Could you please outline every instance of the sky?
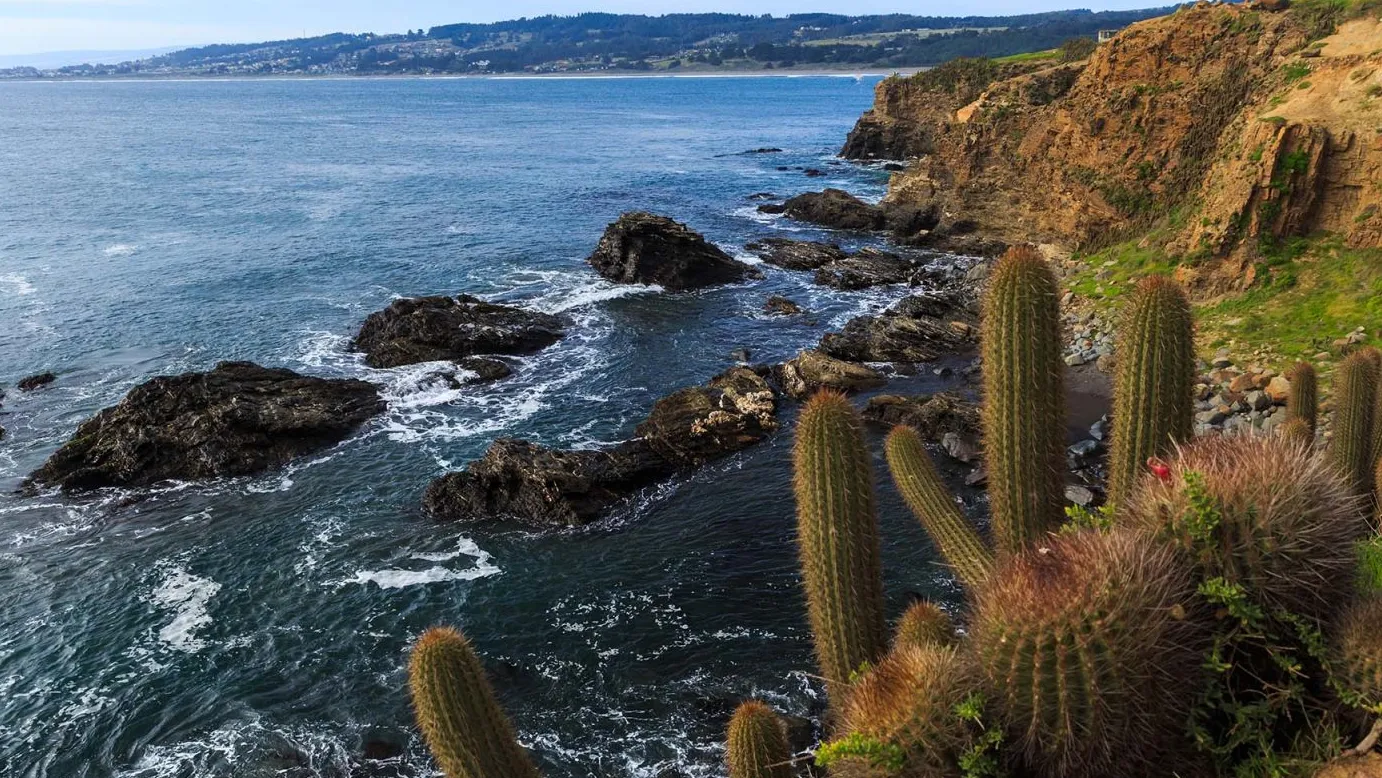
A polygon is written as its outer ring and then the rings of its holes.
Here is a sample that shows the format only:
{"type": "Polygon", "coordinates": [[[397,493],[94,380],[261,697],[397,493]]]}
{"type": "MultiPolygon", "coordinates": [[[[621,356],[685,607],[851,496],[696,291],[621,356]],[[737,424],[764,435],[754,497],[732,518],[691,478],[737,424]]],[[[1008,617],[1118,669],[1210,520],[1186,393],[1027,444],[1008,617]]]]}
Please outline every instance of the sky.
{"type": "Polygon", "coordinates": [[[1008,14],[1086,6],[1096,10],[1141,8],[1164,4],[1170,0],[1021,0],[968,0],[960,5],[950,0],[579,0],[441,0],[0,0],[0,56],[67,51],[124,51],[227,42],[248,42],[299,37],[340,31],[388,33],[457,22],[485,22],[548,14],[570,14],[586,11],[653,14],[710,11],[783,15],[794,12],[823,11],[848,14],[905,13],[929,15],[1008,14]]]}

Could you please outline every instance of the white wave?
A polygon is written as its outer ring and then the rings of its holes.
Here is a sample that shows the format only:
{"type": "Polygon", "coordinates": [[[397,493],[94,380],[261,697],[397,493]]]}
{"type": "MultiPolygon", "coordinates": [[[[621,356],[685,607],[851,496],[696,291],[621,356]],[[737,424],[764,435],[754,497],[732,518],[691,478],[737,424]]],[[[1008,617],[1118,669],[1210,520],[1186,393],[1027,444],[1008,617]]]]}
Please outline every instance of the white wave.
{"type": "Polygon", "coordinates": [[[150,599],[155,605],[173,612],[173,620],[159,630],[159,640],[176,650],[195,653],[205,647],[205,641],[197,636],[196,632],[213,621],[207,609],[209,602],[221,588],[221,584],[210,579],[192,575],[183,567],[173,567],[167,570],[164,580],[151,594],[150,599]]]}
{"type": "Polygon", "coordinates": [[[462,580],[473,580],[497,574],[502,570],[492,562],[490,554],[482,549],[469,538],[461,537],[455,550],[448,552],[418,552],[410,554],[408,558],[431,562],[444,562],[463,556],[471,558],[475,561],[471,567],[456,569],[438,565],[422,570],[410,570],[397,568],[377,570],[358,570],[349,578],[330,584],[336,587],[351,584],[365,585],[372,583],[383,589],[393,589],[440,582],[462,580]]]}
{"type": "Polygon", "coordinates": [[[779,230],[789,232],[801,232],[803,228],[795,225],[782,214],[774,214],[757,211],[757,206],[749,205],[733,209],[732,215],[750,220],[759,224],[771,226],[779,230]]]}
{"type": "Polygon", "coordinates": [[[0,276],[0,288],[8,289],[11,293],[17,296],[29,295],[34,293],[35,288],[25,276],[18,274],[6,274],[0,276]]]}
{"type": "Polygon", "coordinates": [[[108,257],[120,257],[133,255],[137,251],[139,247],[133,244],[117,243],[103,249],[103,254],[108,257]]]}

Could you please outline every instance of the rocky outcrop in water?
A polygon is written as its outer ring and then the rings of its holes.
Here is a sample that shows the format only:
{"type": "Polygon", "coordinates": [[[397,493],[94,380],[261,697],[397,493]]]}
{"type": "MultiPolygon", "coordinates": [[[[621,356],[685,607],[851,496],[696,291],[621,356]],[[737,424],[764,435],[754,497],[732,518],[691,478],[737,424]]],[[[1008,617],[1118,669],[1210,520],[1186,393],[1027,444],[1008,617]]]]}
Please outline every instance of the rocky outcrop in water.
{"type": "Polygon", "coordinates": [[[469,295],[453,297],[438,296],[400,299],[366,319],[354,342],[356,348],[365,353],[366,363],[377,368],[389,368],[429,361],[453,361],[474,372],[501,377],[508,369],[498,370],[491,360],[471,360],[475,355],[528,354],[541,350],[560,339],[564,333],[563,321],[559,317],[511,306],[489,303],[469,295]]]}
{"type": "Polygon", "coordinates": [[[775,237],[769,237],[746,244],[745,249],[756,254],[769,264],[791,270],[815,270],[832,262],[847,258],[848,253],[836,244],[775,237]]]}
{"type": "Polygon", "coordinates": [[[833,358],[815,350],[806,350],[796,357],[773,368],[773,376],[782,387],[784,392],[795,399],[804,399],[820,389],[828,388],[846,392],[865,390],[881,386],[887,381],[882,374],[864,365],[833,358]]]}
{"type": "Polygon", "coordinates": [[[223,362],[210,371],[158,377],[135,387],[119,404],[103,410],[79,427],[71,440],[30,476],[29,486],[57,486],[68,492],[110,486],[144,486],[167,480],[189,480],[252,474],[277,467],[297,457],[337,443],[386,406],[373,385],[360,380],[307,377],[285,369],[264,367],[248,362],[223,362]]]}
{"type": "Polygon", "coordinates": [[[792,316],[804,313],[800,305],[790,299],[780,295],[772,295],[766,301],[763,308],[764,312],[772,315],[783,316],[792,316]]]}
{"type": "Polygon", "coordinates": [[[655,284],[674,291],[735,282],[760,276],[751,266],[734,259],[685,225],[666,217],[643,212],[629,212],[609,225],[588,261],[601,276],[618,283],[655,284]]]}
{"type": "Polygon", "coordinates": [[[757,443],[777,428],[775,394],[764,378],[749,368],[734,367],[705,384],[680,390],[658,401],[647,419],[636,428],[636,437],[605,450],[562,451],[515,439],[496,440],[484,456],[461,471],[450,473],[432,482],[423,496],[424,509],[437,519],[473,521],[507,517],[540,524],[581,525],[599,518],[608,508],[642,488],[678,472],[693,469],[757,443]]]}
{"type": "Polygon", "coordinates": [[[781,213],[793,219],[836,229],[869,231],[882,229],[887,225],[882,209],[839,189],[828,188],[820,192],[809,192],[792,197],[782,204],[759,206],[758,210],[767,213],[781,213]]]}
{"type": "Polygon", "coordinates": [[[16,386],[20,391],[29,392],[46,386],[56,381],[57,376],[50,371],[26,377],[17,382],[16,386]]]}
{"type": "Polygon", "coordinates": [[[922,362],[971,348],[976,340],[978,332],[973,313],[948,294],[907,297],[881,314],[857,317],[849,321],[840,333],[828,333],[822,338],[819,348],[825,354],[842,360],[856,362],[922,362]]]}
{"type": "Polygon", "coordinates": [[[866,248],[856,253],[832,262],[819,268],[814,275],[813,282],[819,285],[847,291],[860,290],[879,285],[908,283],[920,266],[920,260],[873,248],[866,248]]]}
{"type": "Polygon", "coordinates": [[[977,439],[980,428],[978,406],[951,393],[942,392],[931,395],[881,395],[870,398],[861,414],[867,421],[887,427],[906,425],[912,427],[925,439],[940,444],[946,434],[955,434],[967,439],[977,439]]]}

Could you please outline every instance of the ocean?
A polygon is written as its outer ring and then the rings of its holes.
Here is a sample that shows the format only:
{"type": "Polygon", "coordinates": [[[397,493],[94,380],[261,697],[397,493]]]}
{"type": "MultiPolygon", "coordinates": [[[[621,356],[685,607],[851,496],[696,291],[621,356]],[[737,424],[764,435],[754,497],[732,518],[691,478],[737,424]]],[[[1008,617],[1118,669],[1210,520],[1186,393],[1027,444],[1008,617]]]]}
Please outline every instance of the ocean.
{"type": "MultiPolygon", "coordinates": [[[[584,262],[606,224],[628,209],[672,215],[745,261],[744,242],[770,235],[869,243],[756,213],[753,193],[792,194],[834,185],[870,199],[883,195],[888,173],[833,158],[855,118],[871,104],[875,77],[644,79],[434,79],[0,83],[0,380],[6,388],[0,445],[0,775],[31,777],[205,778],[423,776],[435,774],[411,719],[405,673],[409,643],[430,624],[456,624],[473,638],[522,737],[548,776],[723,776],[723,731],[735,702],[756,695],[793,716],[821,712],[796,563],[790,481],[791,403],[781,413],[785,429],[757,447],[646,492],[590,527],[550,532],[519,524],[436,524],[419,510],[427,482],[480,456],[496,436],[515,436],[559,447],[595,447],[626,437],[659,397],[727,369],[742,346],[760,363],[788,358],[854,316],[881,309],[909,292],[900,286],[845,293],[811,285],[809,275],[764,266],[764,280],[684,294],[605,283],[584,262]],[[79,495],[17,496],[19,483],[95,412],[151,376],[208,368],[225,359],[245,359],[315,375],[360,377],[380,385],[389,409],[344,443],[262,476],[79,495]],[[463,293],[568,315],[570,335],[543,353],[515,360],[515,376],[490,385],[453,388],[428,376],[436,366],[370,370],[348,345],[365,316],[399,296],[463,293]],[[768,295],[785,294],[811,311],[808,322],[763,315],[768,295]],[[47,369],[59,374],[51,388],[21,394],[14,382],[47,369]]],[[[896,616],[916,592],[954,604],[961,598],[920,528],[882,477],[878,480],[889,608],[896,616]]],[[[887,392],[935,391],[947,382],[927,370],[894,379],[887,392]]]]}

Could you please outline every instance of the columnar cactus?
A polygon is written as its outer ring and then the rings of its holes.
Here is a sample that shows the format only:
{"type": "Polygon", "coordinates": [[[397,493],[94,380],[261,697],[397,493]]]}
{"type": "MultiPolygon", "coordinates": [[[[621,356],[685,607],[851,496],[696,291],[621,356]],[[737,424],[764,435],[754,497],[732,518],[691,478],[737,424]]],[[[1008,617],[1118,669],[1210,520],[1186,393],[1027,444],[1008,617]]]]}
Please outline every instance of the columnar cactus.
{"type": "Polygon", "coordinates": [[[770,707],[756,699],[741,703],[733,715],[728,729],[727,748],[727,761],[730,778],[792,778],[794,774],[791,761],[791,753],[782,724],[770,707]]]}
{"type": "Polygon", "coordinates": [[[1336,470],[1308,448],[1274,438],[1216,437],[1202,439],[1182,449],[1180,456],[1171,461],[1165,478],[1143,480],[1121,519],[1125,525],[1149,537],[1170,541],[1197,563],[1201,579],[1221,578],[1240,587],[1270,614],[1285,611],[1325,619],[1338,606],[1340,592],[1351,590],[1355,563],[1355,544],[1369,532],[1365,502],[1356,496],[1336,470]]]}
{"type": "Polygon", "coordinates": [[[1052,539],[1049,544],[1010,558],[979,592],[970,632],[979,663],[1007,727],[1009,741],[1033,775],[1068,778],[1120,775],[1170,775],[1165,755],[1177,752],[1186,714],[1199,690],[1194,671],[1200,664],[1199,628],[1184,614],[1195,593],[1189,573],[1170,546],[1149,542],[1124,529],[1107,532],[1085,531],[1052,539]]]}
{"type": "Polygon", "coordinates": [[[1032,247],[1015,246],[995,264],[984,299],[982,352],[985,401],[983,412],[984,443],[994,534],[1000,553],[1016,553],[1058,527],[1063,517],[1063,487],[1065,418],[1057,283],[1048,265],[1032,247]]]}
{"type": "Polygon", "coordinates": [[[806,403],[799,420],[793,455],[799,550],[809,613],[819,667],[833,696],[866,664],[876,662],[887,649],[887,636],[884,616],[880,548],[870,456],[866,449],[859,414],[842,394],[823,390],[806,403]]]}
{"type": "Polygon", "coordinates": [[[1289,419],[1278,428],[1277,434],[1282,440],[1294,445],[1307,448],[1313,446],[1314,440],[1314,434],[1304,418],[1297,417],[1289,419]]]}
{"type": "Polygon", "coordinates": [[[871,770],[848,764],[844,770],[832,769],[831,774],[886,776],[905,776],[909,778],[949,778],[958,774],[956,763],[975,741],[969,726],[955,710],[978,686],[979,679],[970,656],[953,647],[933,645],[900,645],[858,682],[850,691],[840,711],[840,730],[901,758],[893,764],[873,764],[871,770]]]}
{"type": "Polygon", "coordinates": [[[904,645],[920,646],[935,645],[943,646],[952,645],[956,642],[955,626],[949,616],[935,604],[928,601],[917,601],[911,605],[898,622],[893,639],[893,651],[904,645]]]}
{"type": "Polygon", "coordinates": [[[1334,400],[1333,441],[1331,447],[1331,458],[1336,468],[1347,477],[1351,486],[1361,493],[1369,493],[1372,486],[1372,444],[1375,400],[1378,382],[1378,367],[1367,353],[1359,352],[1348,357],[1336,370],[1334,381],[1334,400]]]}
{"type": "Polygon", "coordinates": [[[890,433],[885,444],[885,453],[893,479],[908,506],[920,521],[958,577],[968,587],[976,586],[986,579],[993,566],[993,554],[973,526],[960,511],[953,496],[942,482],[917,433],[909,427],[899,426],[890,433]]]}
{"type": "Polygon", "coordinates": [[[1116,366],[1112,437],[1108,475],[1109,502],[1116,505],[1126,498],[1143,472],[1148,458],[1164,455],[1176,445],[1192,438],[1194,364],[1193,321],[1190,305],[1179,285],[1165,276],[1148,276],[1139,283],[1127,307],[1119,333],[1119,345],[1116,366]]]}
{"type": "Polygon", "coordinates": [[[538,772],[516,739],[513,727],[499,705],[478,658],[466,638],[454,629],[438,627],[427,630],[413,646],[409,669],[409,681],[416,717],[428,746],[447,778],[537,778],[538,772]]]}
{"type": "Polygon", "coordinates": [[[1286,410],[1286,420],[1301,419],[1308,428],[1312,439],[1316,428],[1318,407],[1317,394],[1317,373],[1309,362],[1301,361],[1294,364],[1288,373],[1289,389],[1286,410]]]}

